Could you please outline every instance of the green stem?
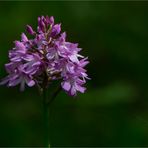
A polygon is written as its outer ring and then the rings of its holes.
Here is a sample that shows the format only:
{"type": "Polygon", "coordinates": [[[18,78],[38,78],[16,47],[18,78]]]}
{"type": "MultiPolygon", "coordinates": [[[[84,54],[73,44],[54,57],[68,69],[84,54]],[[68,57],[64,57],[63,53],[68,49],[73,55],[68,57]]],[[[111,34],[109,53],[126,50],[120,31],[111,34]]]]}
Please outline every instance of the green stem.
{"type": "Polygon", "coordinates": [[[48,88],[44,88],[43,91],[43,117],[44,131],[44,147],[50,148],[49,137],[49,107],[52,102],[56,97],[61,90],[61,87],[57,87],[59,88],[52,94],[54,95],[52,95],[50,100],[48,100],[47,89],[48,88]]]}
{"type": "Polygon", "coordinates": [[[61,86],[59,87],[58,87],[56,91],[55,91],[51,97],[51,98],[48,102],[48,106],[50,106],[50,105],[57,96],[61,90],[61,86]]]}
{"type": "Polygon", "coordinates": [[[44,147],[50,148],[49,147],[49,112],[47,100],[47,91],[45,87],[43,90],[43,117],[44,131],[44,147]]]}

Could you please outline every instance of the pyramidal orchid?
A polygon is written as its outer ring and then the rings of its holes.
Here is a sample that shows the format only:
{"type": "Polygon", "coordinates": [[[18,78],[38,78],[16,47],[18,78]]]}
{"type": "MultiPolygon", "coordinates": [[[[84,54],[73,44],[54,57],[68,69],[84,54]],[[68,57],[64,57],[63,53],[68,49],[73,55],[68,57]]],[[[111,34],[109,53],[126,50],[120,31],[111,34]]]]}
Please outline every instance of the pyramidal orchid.
{"type": "Polygon", "coordinates": [[[55,24],[53,16],[49,17],[40,16],[42,17],[38,17],[38,23],[37,30],[35,30],[29,25],[26,26],[26,31],[30,34],[31,38],[28,38],[25,33],[21,34],[21,41],[14,41],[14,47],[9,52],[9,56],[10,62],[4,65],[8,74],[0,83],[2,85],[6,83],[8,87],[12,87],[20,84],[20,90],[23,91],[26,85],[29,87],[37,86],[41,91],[43,95],[43,112],[45,127],[45,146],[49,146],[48,123],[48,107],[49,103],[53,100],[61,89],[62,89],[66,92],[71,96],[76,96],[78,92],[84,93],[86,89],[83,85],[86,83],[86,79],[89,79],[85,67],[89,63],[88,59],[78,53],[82,50],[79,48],[77,43],[71,43],[66,40],[66,33],[61,31],[61,24],[55,24]],[[53,95],[50,100],[48,100],[47,93],[47,89],[50,84],[55,81],[60,81],[60,88],[53,95]]]}
{"type": "Polygon", "coordinates": [[[36,32],[31,26],[27,25],[26,29],[29,34],[33,36],[30,40],[23,32],[20,41],[14,41],[15,47],[9,51],[9,56],[10,62],[4,65],[9,76],[5,77],[1,83],[2,84],[7,84],[9,88],[20,84],[20,89],[22,92],[25,88],[25,85],[32,87],[36,84],[42,88],[44,85],[48,86],[52,81],[59,80],[61,81],[61,86],[69,95],[74,96],[76,95],[78,91],[82,93],[87,89],[83,86],[88,78],[85,68],[85,66],[89,63],[88,60],[79,54],[81,48],[78,48],[78,43],[73,43],[66,41],[66,33],[61,31],[61,24],[54,24],[54,18],[46,16],[46,17],[42,16],[38,18],[38,26],[36,32]],[[46,82],[44,81],[46,76],[46,82]]]}

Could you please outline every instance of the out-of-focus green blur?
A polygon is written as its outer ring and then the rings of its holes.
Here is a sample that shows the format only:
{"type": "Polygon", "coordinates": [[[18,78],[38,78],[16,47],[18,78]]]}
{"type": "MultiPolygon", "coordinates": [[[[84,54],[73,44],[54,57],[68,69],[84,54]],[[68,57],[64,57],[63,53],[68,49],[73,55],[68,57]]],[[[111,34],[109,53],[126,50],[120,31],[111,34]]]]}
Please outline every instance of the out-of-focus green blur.
{"type": "MultiPolygon", "coordinates": [[[[51,146],[128,146],[148,146],[148,84],[148,2],[77,2],[60,1],[58,2],[0,2],[0,79],[7,75],[3,65],[8,62],[8,50],[13,47],[13,40],[20,40],[20,34],[25,31],[26,24],[30,24],[35,28],[37,25],[37,16],[44,15],[54,16],[56,23],[62,23],[62,30],[67,32],[67,39],[72,42],[79,42],[79,47],[83,48],[81,54],[89,57],[90,63],[87,67],[89,75],[92,79],[87,84],[87,90],[85,94],[78,94],[77,98],[72,98],[63,92],[60,93],[50,108],[50,140],[51,146]]],[[[0,86],[0,146],[43,146],[43,140],[42,106],[40,96],[36,88],[28,88],[23,92],[19,92],[19,87],[9,88],[5,86],[0,86]]],[[[51,92],[49,87],[49,94],[51,92]]]]}

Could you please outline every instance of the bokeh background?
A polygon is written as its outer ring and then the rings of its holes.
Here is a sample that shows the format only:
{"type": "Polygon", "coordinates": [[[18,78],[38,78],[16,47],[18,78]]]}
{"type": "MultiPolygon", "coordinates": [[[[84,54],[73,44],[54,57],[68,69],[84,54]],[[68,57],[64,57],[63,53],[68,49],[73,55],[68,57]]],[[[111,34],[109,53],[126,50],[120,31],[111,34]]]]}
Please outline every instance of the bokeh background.
{"type": "MultiPolygon", "coordinates": [[[[50,142],[52,147],[61,146],[86,146],[90,147],[95,146],[148,146],[148,59],[148,2],[106,2],[76,1],[36,2],[17,2],[0,2],[0,79],[6,75],[4,65],[8,60],[8,50],[12,48],[14,40],[20,39],[20,34],[25,31],[26,24],[30,24],[35,28],[37,24],[37,17],[41,15],[53,15],[57,23],[62,23],[62,30],[67,32],[67,39],[72,42],[78,42],[79,46],[83,48],[81,54],[89,57],[90,63],[87,67],[89,75],[92,79],[87,84],[87,90],[85,94],[78,94],[77,98],[72,98],[63,92],[60,93],[50,108],[50,142]]],[[[9,88],[2,86],[0,88],[0,146],[43,146],[43,140],[42,106],[40,97],[36,88],[27,88],[23,93],[19,91],[19,87],[9,88]]]]}

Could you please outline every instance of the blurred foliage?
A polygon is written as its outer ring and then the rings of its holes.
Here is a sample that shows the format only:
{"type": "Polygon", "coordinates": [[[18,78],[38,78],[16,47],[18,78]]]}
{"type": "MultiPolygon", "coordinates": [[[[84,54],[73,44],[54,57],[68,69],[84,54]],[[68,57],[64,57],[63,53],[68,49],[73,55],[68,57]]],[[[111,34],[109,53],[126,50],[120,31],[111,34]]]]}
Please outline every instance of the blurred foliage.
{"type": "MultiPolygon", "coordinates": [[[[0,31],[1,35],[0,44],[0,78],[4,77],[6,73],[3,65],[8,61],[8,50],[13,47],[13,41],[20,38],[20,34],[25,31],[26,24],[31,24],[35,28],[37,24],[37,17],[40,15],[54,15],[56,23],[61,22],[63,28],[67,33],[68,40],[79,43],[79,46],[83,48],[82,54],[89,57],[90,63],[87,68],[89,75],[92,79],[87,84],[87,90],[85,94],[80,94],[74,99],[62,92],[58,96],[50,108],[50,136],[51,146],[128,146],[148,146],[148,142],[147,138],[148,132],[148,88],[147,84],[148,78],[148,44],[148,2],[92,2],[91,1],[81,2],[60,1],[54,2],[23,2],[19,1],[13,2],[0,2],[0,31]]],[[[19,88],[8,88],[3,85],[0,89],[0,146],[42,146],[43,141],[42,112],[41,100],[36,88],[26,89],[24,93],[19,92],[19,88]]]]}

